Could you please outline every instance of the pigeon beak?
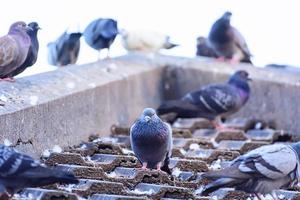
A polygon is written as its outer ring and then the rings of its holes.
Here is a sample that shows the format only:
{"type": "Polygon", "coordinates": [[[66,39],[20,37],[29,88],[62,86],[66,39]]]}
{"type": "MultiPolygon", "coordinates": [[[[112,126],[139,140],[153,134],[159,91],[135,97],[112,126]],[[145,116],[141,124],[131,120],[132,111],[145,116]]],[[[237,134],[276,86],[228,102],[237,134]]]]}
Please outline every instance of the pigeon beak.
{"type": "Polygon", "coordinates": [[[144,118],[147,123],[151,118],[152,117],[146,116],[144,118]]]}
{"type": "Polygon", "coordinates": [[[248,77],[247,80],[248,81],[252,81],[252,79],[248,77]]]}
{"type": "Polygon", "coordinates": [[[42,28],[38,26],[37,29],[39,30],[43,29],[42,28]]]}

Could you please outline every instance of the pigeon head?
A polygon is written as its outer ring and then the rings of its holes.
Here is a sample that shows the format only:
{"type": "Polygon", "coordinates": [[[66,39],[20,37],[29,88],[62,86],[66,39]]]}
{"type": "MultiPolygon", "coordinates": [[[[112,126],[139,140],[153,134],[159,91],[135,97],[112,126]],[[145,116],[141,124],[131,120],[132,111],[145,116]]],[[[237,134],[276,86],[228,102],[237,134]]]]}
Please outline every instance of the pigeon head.
{"type": "Polygon", "coordinates": [[[103,19],[102,24],[103,22],[103,29],[102,34],[105,38],[109,38],[114,37],[119,33],[118,29],[117,22],[116,20],[111,19],[107,18],[109,19],[103,19]]]}
{"type": "Polygon", "coordinates": [[[141,116],[141,120],[145,122],[156,121],[158,119],[159,119],[157,115],[156,114],[155,110],[151,108],[145,108],[143,111],[142,115],[141,116]]]}
{"type": "Polygon", "coordinates": [[[232,14],[232,13],[228,11],[224,13],[221,18],[222,20],[227,21],[230,23],[230,21],[232,14]]]}
{"type": "Polygon", "coordinates": [[[206,44],[206,38],[201,36],[197,38],[197,45],[201,45],[206,44]]]}
{"type": "Polygon", "coordinates": [[[31,30],[31,27],[27,26],[25,22],[21,21],[17,22],[16,22],[11,25],[9,31],[9,33],[13,33],[24,32],[22,33],[26,32],[25,33],[29,30],[31,30]]]}
{"type": "Polygon", "coordinates": [[[217,20],[216,23],[217,24],[218,24],[219,29],[221,29],[225,30],[230,27],[230,22],[232,14],[231,12],[225,12],[222,16],[222,17],[217,20]]]}
{"type": "Polygon", "coordinates": [[[230,78],[228,82],[230,84],[242,89],[246,92],[250,92],[250,88],[248,82],[251,81],[251,77],[250,79],[249,76],[248,72],[243,70],[238,70],[240,71],[235,72],[230,78]]]}
{"type": "Polygon", "coordinates": [[[228,31],[230,28],[231,27],[230,22],[231,17],[232,13],[230,12],[225,12],[222,16],[222,17],[217,20],[213,25],[210,31],[210,32],[209,36],[210,40],[221,43],[225,43],[229,41],[230,41],[230,35],[228,35],[228,31]]]}
{"type": "Polygon", "coordinates": [[[38,24],[37,22],[32,22],[27,25],[32,29],[32,31],[36,32],[41,29],[38,24]]]}
{"type": "Polygon", "coordinates": [[[78,40],[82,35],[82,33],[78,32],[76,33],[71,33],[70,36],[70,40],[74,41],[72,40],[78,40]]]}

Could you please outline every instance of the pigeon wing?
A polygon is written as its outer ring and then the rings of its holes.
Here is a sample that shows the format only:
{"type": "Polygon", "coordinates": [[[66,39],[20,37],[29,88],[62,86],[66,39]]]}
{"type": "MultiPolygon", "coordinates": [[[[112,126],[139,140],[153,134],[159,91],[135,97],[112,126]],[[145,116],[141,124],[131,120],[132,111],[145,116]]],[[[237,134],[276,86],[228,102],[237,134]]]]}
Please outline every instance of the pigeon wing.
{"type": "Polygon", "coordinates": [[[251,57],[252,55],[249,49],[245,39],[242,35],[236,28],[232,27],[228,30],[231,31],[228,33],[232,34],[234,43],[238,46],[247,57],[251,57]]]}
{"type": "Polygon", "coordinates": [[[7,66],[12,64],[16,58],[18,53],[18,45],[14,38],[8,35],[7,35],[0,38],[0,69],[7,66]]]}
{"type": "Polygon", "coordinates": [[[217,84],[213,85],[209,85],[205,87],[200,90],[192,92],[188,94],[183,98],[187,100],[188,100],[192,103],[200,108],[203,112],[219,114],[229,112],[236,108],[238,104],[238,97],[236,91],[233,87],[227,84],[217,84]]]}
{"type": "Polygon", "coordinates": [[[40,164],[39,162],[26,155],[21,154],[17,152],[11,148],[3,146],[1,147],[0,158],[0,176],[3,177],[11,177],[16,176],[21,173],[31,168],[33,168],[39,166],[40,164]]]}
{"type": "Polygon", "coordinates": [[[245,155],[241,157],[239,168],[240,172],[247,173],[257,175],[261,175],[272,179],[276,179],[281,178],[286,176],[294,170],[298,164],[298,160],[297,156],[294,151],[290,146],[284,145],[272,145],[268,146],[264,146],[263,148],[259,148],[254,151],[252,151],[245,155]]]}

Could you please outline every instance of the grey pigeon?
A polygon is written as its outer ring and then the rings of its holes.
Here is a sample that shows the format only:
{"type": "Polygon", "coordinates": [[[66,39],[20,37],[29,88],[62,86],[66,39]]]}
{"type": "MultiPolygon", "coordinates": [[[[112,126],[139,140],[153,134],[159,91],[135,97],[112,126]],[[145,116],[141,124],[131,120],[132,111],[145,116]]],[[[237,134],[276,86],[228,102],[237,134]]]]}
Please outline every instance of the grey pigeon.
{"type": "Polygon", "coordinates": [[[271,194],[274,196],[273,190],[280,189],[285,189],[293,186],[298,183],[300,172],[300,164],[299,160],[300,152],[300,142],[289,145],[283,144],[276,144],[263,146],[249,152],[244,155],[240,156],[233,161],[230,166],[219,171],[209,171],[202,176],[214,180],[213,182],[205,186],[202,191],[202,195],[206,195],[222,187],[234,187],[235,189],[245,191],[245,192],[257,194],[260,199],[261,194],[271,194]]]}
{"type": "Polygon", "coordinates": [[[4,36],[0,37],[0,80],[14,81],[13,80],[11,76],[8,76],[15,70],[23,64],[28,54],[29,49],[31,44],[31,40],[27,32],[30,28],[27,26],[25,22],[19,21],[21,22],[16,22],[11,25],[8,34],[4,36]]]}
{"type": "Polygon", "coordinates": [[[80,38],[83,34],[79,32],[73,33],[67,33],[67,31],[65,31],[57,40],[48,44],[48,61],[50,65],[59,66],[64,66],[70,64],[75,64],[78,58],[78,56],[80,48],[80,38]]]}
{"type": "Polygon", "coordinates": [[[250,56],[251,58],[251,54],[244,38],[238,30],[232,26],[231,27],[230,21],[232,14],[231,12],[225,12],[222,17],[217,20],[213,25],[211,29],[208,37],[210,46],[211,46],[220,58],[224,58],[231,59],[232,62],[242,62],[251,63],[250,56]]]}
{"type": "Polygon", "coordinates": [[[162,121],[156,114],[154,109],[150,108],[145,108],[139,119],[133,124],[130,130],[130,135],[131,145],[132,149],[139,160],[142,164],[144,169],[148,168],[153,169],[155,168],[159,170],[161,169],[167,173],[171,174],[170,170],[168,166],[170,157],[172,152],[172,131],[170,125],[162,121]]]}
{"type": "Polygon", "coordinates": [[[296,73],[300,73],[300,71],[299,67],[290,65],[280,64],[269,64],[264,67],[269,68],[271,68],[280,70],[284,70],[285,72],[296,73]]]}
{"type": "Polygon", "coordinates": [[[19,153],[12,148],[0,144],[0,194],[7,193],[12,195],[17,191],[24,188],[29,187],[38,187],[56,183],[76,184],[79,182],[72,173],[49,168],[42,165],[37,161],[30,157],[26,155],[19,153]]]}
{"type": "Polygon", "coordinates": [[[32,22],[27,25],[32,29],[27,30],[27,34],[29,35],[31,40],[31,44],[25,61],[21,66],[17,68],[11,73],[10,73],[9,77],[13,77],[23,72],[26,68],[31,66],[34,65],[37,60],[39,48],[39,44],[37,36],[38,31],[40,28],[37,22],[32,22]]]}
{"type": "Polygon", "coordinates": [[[241,70],[234,73],[229,79],[227,83],[221,84],[213,84],[205,86],[197,90],[187,93],[183,98],[176,100],[172,100],[164,102],[157,110],[158,114],[161,115],[171,113],[175,113],[176,117],[187,118],[203,117],[212,121],[216,128],[224,128],[220,122],[221,117],[225,117],[238,111],[247,101],[250,95],[250,87],[248,83],[250,79],[246,71],[241,70]]]}
{"type": "Polygon", "coordinates": [[[200,56],[216,58],[218,57],[216,53],[209,45],[207,38],[201,36],[197,38],[197,47],[196,56],[200,56]]]}
{"type": "Polygon", "coordinates": [[[118,33],[119,33],[116,20],[108,18],[100,18],[91,22],[86,28],[83,33],[85,40],[88,45],[94,49],[99,51],[99,55],[102,49],[108,49],[108,53],[109,53],[109,49],[111,45],[114,41],[118,33]]]}

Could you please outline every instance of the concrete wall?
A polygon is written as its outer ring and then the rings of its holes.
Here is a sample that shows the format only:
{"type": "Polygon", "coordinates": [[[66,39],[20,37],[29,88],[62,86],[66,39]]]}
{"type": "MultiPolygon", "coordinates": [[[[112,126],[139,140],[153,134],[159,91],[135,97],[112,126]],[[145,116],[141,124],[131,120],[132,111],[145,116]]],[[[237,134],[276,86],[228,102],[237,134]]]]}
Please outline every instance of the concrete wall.
{"type": "Polygon", "coordinates": [[[279,128],[290,130],[296,134],[300,131],[300,124],[296,123],[300,115],[300,109],[298,105],[300,80],[299,75],[268,69],[260,69],[245,65],[233,66],[215,62],[208,59],[194,59],[165,56],[153,56],[130,55],[118,58],[79,66],[69,66],[55,71],[18,79],[16,83],[0,83],[0,103],[6,104],[0,107],[0,141],[8,139],[19,148],[34,155],[40,154],[44,149],[51,148],[56,144],[62,146],[72,145],[87,139],[89,135],[97,133],[104,135],[109,134],[111,125],[116,123],[130,125],[145,107],[157,107],[164,98],[169,99],[179,97],[188,91],[199,87],[205,84],[225,81],[229,75],[238,69],[246,69],[254,80],[251,86],[253,92],[249,102],[237,115],[271,120],[275,120],[279,128]]]}
{"type": "Polygon", "coordinates": [[[0,83],[0,90],[1,92],[0,99],[4,100],[7,99],[4,106],[0,106],[0,141],[6,139],[10,140],[13,144],[20,143],[17,148],[35,155],[41,153],[44,149],[51,148],[55,145],[64,146],[78,144],[81,140],[86,140],[90,134],[109,134],[111,125],[115,123],[124,124],[131,124],[141,112],[145,106],[155,106],[160,103],[162,96],[162,76],[163,68],[154,66],[146,60],[140,60],[136,62],[128,57],[118,59],[80,66],[71,66],[59,69],[55,71],[23,78],[19,79],[14,83],[0,83]]]}

